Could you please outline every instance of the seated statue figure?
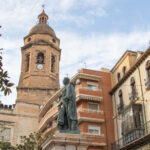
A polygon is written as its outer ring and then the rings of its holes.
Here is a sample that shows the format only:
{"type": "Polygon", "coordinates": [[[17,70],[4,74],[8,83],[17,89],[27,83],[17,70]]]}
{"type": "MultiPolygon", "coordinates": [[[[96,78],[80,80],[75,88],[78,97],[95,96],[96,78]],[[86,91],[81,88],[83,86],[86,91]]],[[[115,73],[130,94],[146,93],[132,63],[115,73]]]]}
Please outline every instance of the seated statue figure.
{"type": "Polygon", "coordinates": [[[61,94],[62,100],[59,104],[58,107],[58,129],[60,132],[79,133],[78,126],[77,114],[76,105],[76,97],[74,85],[72,83],[71,84],[69,79],[67,76],[63,81],[64,87],[61,94]]]}

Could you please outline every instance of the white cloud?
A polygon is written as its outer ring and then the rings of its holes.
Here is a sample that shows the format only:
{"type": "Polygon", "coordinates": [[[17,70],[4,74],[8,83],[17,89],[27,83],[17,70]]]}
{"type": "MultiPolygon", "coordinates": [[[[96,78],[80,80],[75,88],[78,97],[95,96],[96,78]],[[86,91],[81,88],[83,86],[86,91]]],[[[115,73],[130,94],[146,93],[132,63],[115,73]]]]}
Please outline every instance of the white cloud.
{"type": "Polygon", "coordinates": [[[139,31],[137,32],[132,32],[128,34],[119,33],[113,34],[103,35],[95,34],[97,33],[87,36],[89,37],[83,37],[77,34],[60,32],[58,34],[61,40],[62,55],[61,60],[61,68],[63,68],[61,71],[61,78],[67,74],[71,75],[70,76],[70,77],[74,74],[80,69],[84,67],[84,62],[86,62],[86,64],[87,68],[100,70],[99,69],[102,67],[107,67],[111,69],[115,63],[127,49],[135,50],[142,50],[149,46],[148,45],[150,35],[150,31],[141,32],[139,31]]]}
{"type": "MultiPolygon", "coordinates": [[[[139,31],[135,32],[135,31],[128,34],[118,33],[114,34],[110,34],[104,35],[97,33],[90,34],[86,37],[76,33],[70,33],[63,31],[58,31],[56,35],[60,38],[61,42],[60,48],[62,48],[62,53],[60,65],[60,75],[61,83],[63,78],[67,73],[71,78],[77,71],[85,66],[84,62],[86,62],[86,64],[87,68],[99,70],[102,67],[107,67],[111,69],[115,63],[127,49],[136,50],[142,50],[149,46],[148,45],[150,35],[150,31],[141,32],[139,31]]],[[[19,79],[21,59],[20,50],[20,48],[19,47],[23,45],[20,41],[16,40],[3,39],[2,41],[3,45],[4,46],[9,50],[4,53],[4,65],[7,70],[12,78],[11,79],[15,84],[16,87],[19,79]]],[[[4,103],[9,103],[14,102],[16,97],[15,86],[13,89],[13,94],[8,97],[2,97],[4,103]]]]}
{"type": "MultiPolygon", "coordinates": [[[[46,5],[46,11],[49,15],[51,21],[63,24],[65,20],[65,22],[74,23],[83,27],[87,24],[91,23],[93,24],[95,20],[89,19],[91,15],[92,16],[102,16],[107,14],[105,8],[110,2],[110,0],[56,0],[52,1],[36,0],[27,0],[23,1],[17,0],[6,0],[4,1],[0,0],[1,4],[0,14],[0,22],[3,27],[2,31],[4,36],[0,40],[0,46],[6,50],[3,54],[4,62],[4,66],[6,70],[8,70],[9,74],[11,77],[11,81],[15,83],[15,86],[17,86],[20,74],[21,56],[20,48],[23,44],[23,37],[27,34],[29,29],[35,24],[37,16],[42,10],[41,6],[44,2],[46,5]],[[75,10],[79,13],[78,14],[71,12],[75,10]],[[19,36],[20,39],[18,39],[18,34],[19,36]],[[82,13],[79,12],[82,10],[82,13]]],[[[123,53],[126,49],[137,50],[145,49],[148,45],[150,35],[150,31],[143,31],[136,30],[137,32],[134,31],[126,34],[124,33],[109,34],[93,33],[89,32],[87,36],[78,34],[80,31],[75,32],[57,31],[56,32],[61,41],[62,54],[61,58],[60,67],[60,80],[67,74],[71,77],[80,69],[84,67],[84,62],[86,62],[87,68],[99,70],[102,67],[107,67],[111,68],[117,60],[123,53]]],[[[8,97],[1,97],[4,103],[10,103],[15,102],[16,94],[14,86],[13,93],[8,97]]]]}

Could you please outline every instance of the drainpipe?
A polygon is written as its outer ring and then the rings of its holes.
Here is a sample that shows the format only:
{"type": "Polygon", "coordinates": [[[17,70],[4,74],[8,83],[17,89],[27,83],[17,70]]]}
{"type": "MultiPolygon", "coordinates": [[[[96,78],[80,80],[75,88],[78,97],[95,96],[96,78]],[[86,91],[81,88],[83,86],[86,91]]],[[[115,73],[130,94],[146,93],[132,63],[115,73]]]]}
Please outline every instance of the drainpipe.
{"type": "Polygon", "coordinates": [[[114,94],[113,97],[114,95],[115,108],[115,118],[114,118],[116,121],[117,133],[117,138],[119,141],[119,134],[118,129],[119,131],[118,127],[118,123],[117,118],[118,120],[117,109],[116,101],[115,92],[114,94]]]}
{"type": "Polygon", "coordinates": [[[139,67],[137,67],[138,69],[140,81],[140,84],[142,96],[143,108],[143,113],[144,111],[143,115],[144,113],[144,118],[146,126],[146,132],[147,130],[147,123],[146,125],[147,121],[146,117],[147,119],[146,114],[145,105],[145,101],[143,89],[142,84],[141,73],[139,67]]]}

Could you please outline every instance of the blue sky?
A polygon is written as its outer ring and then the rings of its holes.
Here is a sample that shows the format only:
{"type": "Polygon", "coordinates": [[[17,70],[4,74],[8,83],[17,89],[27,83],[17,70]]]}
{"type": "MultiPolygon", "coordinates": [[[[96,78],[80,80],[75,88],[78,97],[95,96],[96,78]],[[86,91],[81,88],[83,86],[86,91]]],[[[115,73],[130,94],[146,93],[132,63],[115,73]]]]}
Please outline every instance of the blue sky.
{"type": "Polygon", "coordinates": [[[62,78],[68,73],[71,78],[80,69],[85,67],[84,63],[86,62],[86,67],[89,69],[94,69],[98,70],[102,67],[111,69],[115,63],[127,49],[136,51],[139,50],[144,51],[149,46],[150,36],[150,15],[149,11],[150,1],[146,0],[75,0],[23,0],[25,1],[17,0],[0,0],[0,25],[2,25],[0,32],[3,35],[0,39],[0,47],[4,48],[3,54],[5,70],[8,70],[11,80],[15,85],[12,89],[13,92],[10,96],[4,97],[1,93],[0,98],[4,103],[9,104],[15,103],[16,97],[16,87],[18,83],[21,65],[21,54],[20,47],[23,46],[23,38],[27,35],[29,31],[38,21],[37,16],[42,12],[42,4],[45,4],[45,11],[49,17],[48,23],[55,31],[58,38],[60,38],[62,53],[60,65],[60,82],[62,82],[62,78]]]}

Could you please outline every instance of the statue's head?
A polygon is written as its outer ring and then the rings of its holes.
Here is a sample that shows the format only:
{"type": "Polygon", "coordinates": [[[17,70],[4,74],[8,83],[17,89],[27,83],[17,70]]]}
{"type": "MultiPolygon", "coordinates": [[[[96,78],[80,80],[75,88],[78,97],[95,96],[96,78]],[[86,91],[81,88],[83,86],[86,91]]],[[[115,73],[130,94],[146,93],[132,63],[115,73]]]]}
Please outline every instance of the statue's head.
{"type": "Polygon", "coordinates": [[[70,82],[70,79],[67,77],[66,76],[63,80],[63,84],[66,85],[70,82]]]}

